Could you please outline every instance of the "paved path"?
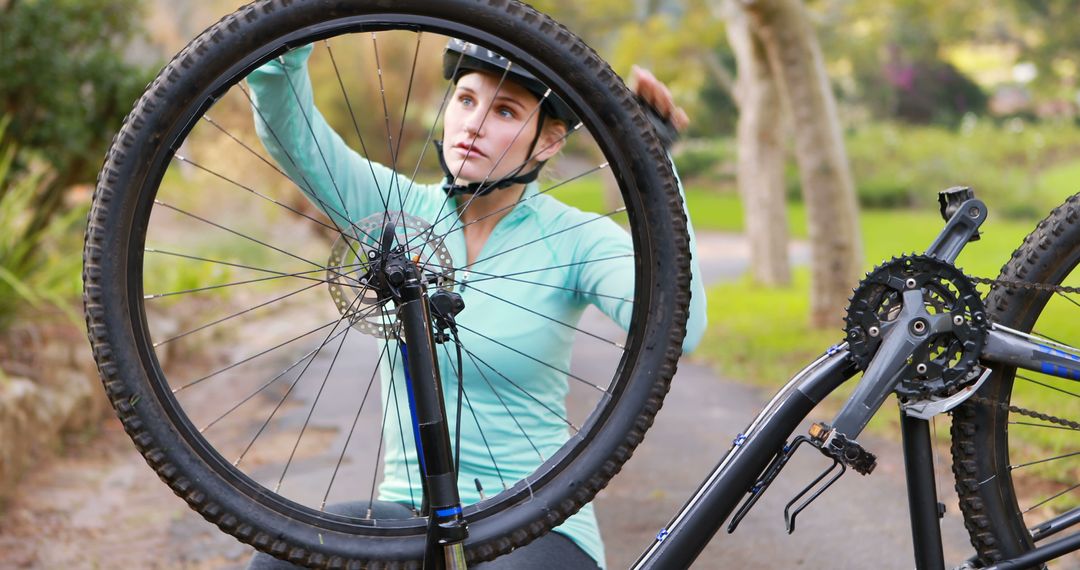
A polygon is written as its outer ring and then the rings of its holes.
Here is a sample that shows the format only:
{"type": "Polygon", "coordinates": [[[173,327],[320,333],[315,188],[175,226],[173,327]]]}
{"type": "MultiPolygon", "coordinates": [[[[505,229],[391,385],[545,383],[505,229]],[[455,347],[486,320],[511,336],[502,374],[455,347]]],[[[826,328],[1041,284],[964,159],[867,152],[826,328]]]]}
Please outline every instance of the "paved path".
{"type": "MultiPolygon", "coordinates": [[[[85,568],[242,569],[250,551],[191,512],[157,481],[114,423],[110,421],[104,436],[42,466],[28,481],[0,524],[0,567],[36,569],[85,568]]],[[[867,438],[864,443],[879,456],[879,467],[870,478],[849,474],[799,518],[799,530],[790,538],[783,531],[782,506],[826,464],[810,450],[795,459],[733,536],[718,535],[694,568],[912,568],[901,459],[895,442],[867,438]]],[[[750,420],[769,395],[721,378],[701,364],[684,360],[656,424],[632,460],[596,502],[611,568],[625,568],[664,526],[726,450],[732,439],[750,420]]],[[[698,245],[704,273],[709,282],[735,277],[745,271],[747,255],[741,238],[703,234],[698,245]]],[[[348,406],[320,407],[320,422],[311,428],[323,434],[332,450],[352,419],[348,406]]],[[[962,561],[967,545],[953,497],[945,496],[950,509],[945,521],[948,560],[962,561]]],[[[317,456],[300,460],[295,470],[320,479],[329,464],[317,456]]],[[[588,327],[614,326],[592,313],[588,327]]],[[[601,362],[579,359],[574,366],[603,366],[601,362]]],[[[944,491],[952,484],[943,471],[939,477],[944,491]]],[[[804,259],[806,251],[795,249],[795,260],[804,259]]],[[[334,394],[326,394],[323,401],[338,402],[334,394]]],[[[939,463],[947,466],[948,456],[942,455],[939,463]]],[[[294,485],[303,486],[303,476],[294,485]]]]}

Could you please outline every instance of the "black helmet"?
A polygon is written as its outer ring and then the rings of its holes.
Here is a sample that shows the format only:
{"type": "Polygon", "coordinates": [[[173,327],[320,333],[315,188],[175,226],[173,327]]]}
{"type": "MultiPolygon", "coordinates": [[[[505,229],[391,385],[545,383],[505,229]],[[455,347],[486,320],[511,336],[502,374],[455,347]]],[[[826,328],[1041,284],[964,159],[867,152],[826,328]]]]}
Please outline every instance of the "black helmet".
{"type": "Polygon", "coordinates": [[[545,99],[544,95],[549,91],[546,85],[524,69],[512,64],[508,59],[497,53],[488,49],[453,37],[449,42],[443,54],[443,75],[445,79],[456,81],[467,71],[482,71],[499,74],[506,73],[516,82],[543,101],[541,110],[545,116],[563,121],[569,127],[575,126],[578,122],[577,116],[564,101],[552,92],[545,99]]]}

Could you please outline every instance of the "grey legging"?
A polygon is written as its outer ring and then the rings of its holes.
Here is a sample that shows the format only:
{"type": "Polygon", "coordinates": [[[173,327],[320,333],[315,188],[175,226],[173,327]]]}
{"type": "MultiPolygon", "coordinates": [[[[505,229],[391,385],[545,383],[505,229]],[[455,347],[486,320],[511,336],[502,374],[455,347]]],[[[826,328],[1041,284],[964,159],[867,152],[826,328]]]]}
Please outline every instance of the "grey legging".
{"type": "MultiPolygon", "coordinates": [[[[493,561],[480,564],[474,567],[477,570],[548,570],[555,568],[566,570],[599,570],[595,561],[570,539],[559,533],[551,532],[529,544],[493,561]]],[[[375,518],[408,518],[414,516],[412,510],[405,506],[397,503],[378,501],[371,505],[375,518]]],[[[249,564],[248,570],[294,570],[300,567],[262,553],[256,553],[249,564]]],[[[328,506],[327,511],[337,514],[357,517],[366,516],[368,502],[356,502],[328,506]]]]}

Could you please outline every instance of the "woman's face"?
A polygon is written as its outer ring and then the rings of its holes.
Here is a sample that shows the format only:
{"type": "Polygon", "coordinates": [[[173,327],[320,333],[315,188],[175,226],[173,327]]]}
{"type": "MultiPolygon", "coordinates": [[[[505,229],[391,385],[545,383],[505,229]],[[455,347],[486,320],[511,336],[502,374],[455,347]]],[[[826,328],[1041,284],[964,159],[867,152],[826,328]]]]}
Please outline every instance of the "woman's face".
{"type": "MultiPolygon", "coordinates": [[[[445,112],[444,123],[444,159],[451,173],[456,175],[458,184],[498,180],[512,174],[527,160],[530,144],[535,136],[539,114],[536,110],[539,100],[530,92],[511,80],[506,80],[499,87],[500,76],[483,72],[471,72],[460,77],[445,112]]],[[[549,120],[534,150],[534,156],[520,172],[526,172],[532,169],[537,161],[547,160],[561,148],[562,126],[549,120]]]]}

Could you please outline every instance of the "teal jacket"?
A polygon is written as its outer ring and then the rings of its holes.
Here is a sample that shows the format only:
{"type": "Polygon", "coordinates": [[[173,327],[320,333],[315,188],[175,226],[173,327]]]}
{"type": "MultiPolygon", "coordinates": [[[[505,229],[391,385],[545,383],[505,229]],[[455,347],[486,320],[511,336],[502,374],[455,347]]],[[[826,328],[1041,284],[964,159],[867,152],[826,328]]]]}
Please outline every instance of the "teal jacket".
{"type": "MultiPolygon", "coordinates": [[[[474,482],[478,480],[488,497],[515,484],[551,456],[575,433],[565,410],[570,382],[606,386],[611,378],[582,378],[568,374],[576,324],[587,306],[593,305],[625,329],[630,321],[634,289],[633,250],[629,233],[609,218],[581,211],[542,193],[536,183],[530,183],[516,206],[499,221],[474,263],[454,274],[466,308],[457,318],[463,350],[462,373],[466,403],[462,414],[459,489],[464,505],[482,500],[474,482]]],[[[267,150],[310,199],[342,228],[385,209],[384,203],[435,224],[435,235],[447,233],[446,246],[457,267],[465,265],[466,249],[460,222],[440,183],[418,184],[384,166],[365,159],[346,144],[315,108],[306,65],[311,47],[296,50],[254,72],[247,78],[254,98],[256,130],[267,150]]],[[[389,346],[381,366],[383,401],[387,408],[384,479],[379,488],[379,499],[419,505],[420,491],[414,442],[409,436],[411,423],[398,347],[389,346]]],[[[605,555],[591,504],[554,530],[574,540],[603,567],[605,555]]],[[[705,297],[697,262],[693,260],[691,309],[684,350],[693,350],[705,329],[705,297]]],[[[439,362],[450,407],[456,401],[458,360],[444,344],[439,362]]],[[[449,413],[453,434],[457,413],[449,413]]],[[[691,251],[696,249],[691,229],[691,251]]]]}

